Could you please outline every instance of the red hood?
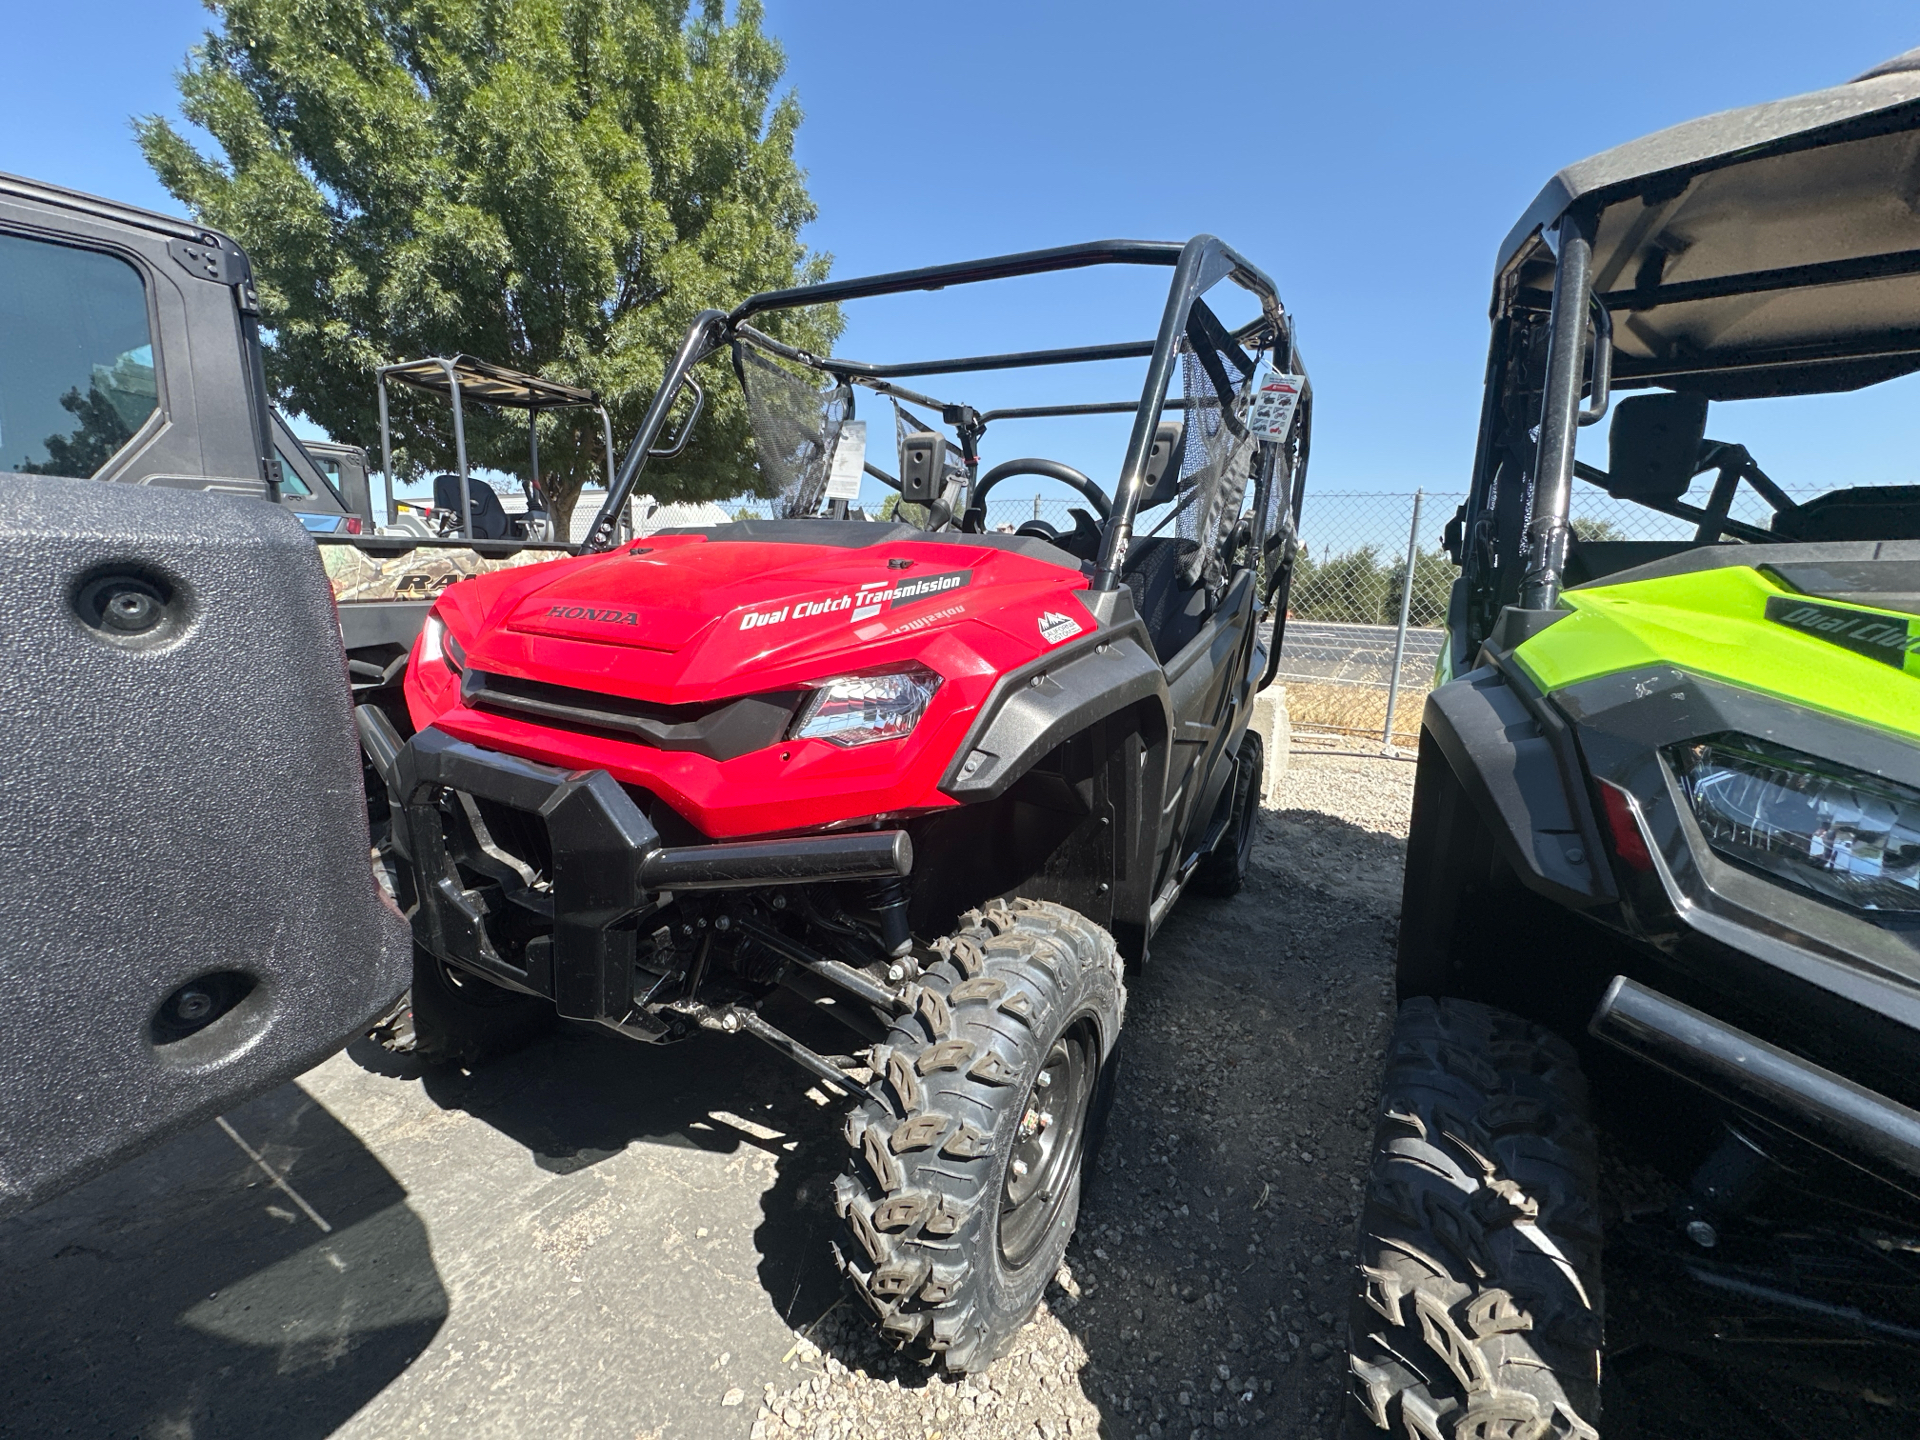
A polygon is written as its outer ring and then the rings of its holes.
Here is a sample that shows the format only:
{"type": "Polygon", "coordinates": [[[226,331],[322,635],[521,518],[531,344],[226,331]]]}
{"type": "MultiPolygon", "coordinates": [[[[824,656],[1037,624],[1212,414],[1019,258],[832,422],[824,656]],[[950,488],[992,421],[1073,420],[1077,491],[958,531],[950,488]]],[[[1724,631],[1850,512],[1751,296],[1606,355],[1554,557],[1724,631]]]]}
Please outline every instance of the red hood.
{"type": "MultiPolygon", "coordinates": [[[[776,679],[813,678],[858,667],[866,650],[896,651],[893,641],[979,619],[1022,638],[1056,643],[1027,611],[1051,597],[1054,605],[1087,582],[1074,570],[1008,550],[914,538],[856,548],[767,540],[713,541],[692,535],[654,538],[611,553],[463,582],[447,595],[448,618],[474,667],[666,703],[758,690],[776,679]]],[[[1092,624],[1081,606],[1072,604],[1076,633],[1092,624]]]]}

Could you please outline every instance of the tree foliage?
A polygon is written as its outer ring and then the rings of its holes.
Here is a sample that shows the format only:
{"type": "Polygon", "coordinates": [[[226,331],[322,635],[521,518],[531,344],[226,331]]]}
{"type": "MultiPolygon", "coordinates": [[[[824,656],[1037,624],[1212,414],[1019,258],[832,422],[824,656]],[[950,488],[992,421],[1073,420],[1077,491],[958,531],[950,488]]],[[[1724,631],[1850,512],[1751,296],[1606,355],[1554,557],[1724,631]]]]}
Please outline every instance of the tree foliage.
{"type": "MultiPolygon", "coordinates": [[[[1289,599],[1289,615],[1304,619],[1373,625],[1397,625],[1408,570],[1404,554],[1387,562],[1377,545],[1366,545],[1320,560],[1303,549],[1297,559],[1289,599]]],[[[1437,626],[1444,621],[1450,588],[1458,571],[1443,552],[1422,550],[1416,552],[1413,593],[1409,606],[1409,624],[1419,627],[1437,626]]]]}
{"type": "MultiPolygon", "coordinates": [[[[231,234],[250,252],[259,282],[269,381],[281,405],[306,414],[337,438],[377,444],[376,365],[461,351],[595,390],[611,409],[617,441],[631,435],[691,317],[705,307],[728,309],[747,294],[825,276],[828,258],[808,253],[797,236],[815,213],[791,149],[801,114],[793,94],[774,98],[785,57],[762,29],[760,0],[739,0],[730,24],[722,1],[594,0],[206,0],[219,22],[178,75],[184,117],[213,136],[221,155],[204,155],[161,116],[134,122],[140,145],[164,185],[205,223],[231,234]]],[[[738,387],[716,382],[694,441],[678,459],[650,466],[646,487],[664,498],[703,498],[761,489],[738,387]]],[[[541,467],[563,528],[581,484],[596,475],[598,421],[579,411],[542,420],[541,467]]],[[[447,405],[420,399],[398,408],[396,470],[406,477],[453,463],[447,405]]],[[[525,415],[470,413],[471,463],[525,473],[525,415]]],[[[824,308],[767,318],[780,337],[822,352],[839,332],[838,312],[824,308]]]]}
{"type": "Polygon", "coordinates": [[[70,435],[48,435],[43,442],[48,459],[37,463],[22,459],[15,467],[19,473],[34,473],[68,477],[85,477],[93,475],[132,438],[134,427],[128,425],[97,383],[83,396],[76,386],[61,396],[59,404],[80,422],[70,435]]]}

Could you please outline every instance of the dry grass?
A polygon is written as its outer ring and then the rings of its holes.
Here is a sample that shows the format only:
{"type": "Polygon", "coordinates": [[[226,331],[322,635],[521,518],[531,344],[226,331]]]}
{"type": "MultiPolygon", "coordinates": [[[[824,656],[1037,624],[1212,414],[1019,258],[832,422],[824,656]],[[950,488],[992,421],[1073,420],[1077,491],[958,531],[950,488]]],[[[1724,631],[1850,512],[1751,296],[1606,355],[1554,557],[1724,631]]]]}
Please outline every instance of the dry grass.
{"type": "MultiPolygon", "coordinates": [[[[1386,688],[1367,685],[1288,681],[1286,686],[1288,717],[1295,728],[1329,730],[1345,733],[1380,735],[1386,720],[1388,693],[1386,688]]],[[[1401,684],[1394,710],[1394,739],[1410,742],[1416,741],[1428,685],[1419,681],[1401,684]]]]}

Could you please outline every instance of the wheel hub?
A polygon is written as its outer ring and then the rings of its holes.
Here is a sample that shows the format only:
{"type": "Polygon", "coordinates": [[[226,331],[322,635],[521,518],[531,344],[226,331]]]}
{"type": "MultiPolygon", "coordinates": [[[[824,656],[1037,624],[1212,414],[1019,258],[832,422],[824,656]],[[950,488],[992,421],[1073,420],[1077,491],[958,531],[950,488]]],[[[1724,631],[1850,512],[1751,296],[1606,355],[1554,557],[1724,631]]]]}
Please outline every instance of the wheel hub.
{"type": "Polygon", "coordinates": [[[1017,1268],[1037,1251],[1070,1194],[1080,1158],[1093,1077],[1093,1040],[1083,1028],[1057,1039],[1038,1070],[1020,1111],[1002,1193],[1000,1212],[1000,1245],[1008,1264],[1017,1268]]]}

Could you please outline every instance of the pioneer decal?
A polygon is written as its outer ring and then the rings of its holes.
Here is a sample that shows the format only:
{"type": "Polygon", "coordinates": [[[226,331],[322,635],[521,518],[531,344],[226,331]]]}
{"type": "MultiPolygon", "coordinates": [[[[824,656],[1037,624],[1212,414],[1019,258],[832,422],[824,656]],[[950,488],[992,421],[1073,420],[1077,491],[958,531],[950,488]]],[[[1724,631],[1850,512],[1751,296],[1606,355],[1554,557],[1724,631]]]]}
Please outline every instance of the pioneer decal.
{"type": "Polygon", "coordinates": [[[549,618],[592,621],[600,623],[613,623],[637,626],[641,624],[640,616],[636,612],[577,605],[550,605],[544,614],[549,618]]]}
{"type": "Polygon", "coordinates": [[[1039,617],[1038,626],[1042,639],[1049,644],[1057,644],[1082,632],[1082,626],[1072,616],[1048,610],[1039,617]]]}
{"type": "Polygon", "coordinates": [[[852,622],[862,621],[886,611],[966,587],[971,583],[971,569],[927,575],[908,580],[868,582],[853,591],[825,598],[793,602],[771,610],[752,610],[742,615],[738,629],[744,631],[796,620],[843,614],[852,622]]]}
{"type": "Polygon", "coordinates": [[[892,633],[896,635],[910,633],[926,628],[964,612],[965,606],[956,604],[905,621],[894,627],[892,633]]]}
{"type": "Polygon", "coordinates": [[[1920,655],[1920,639],[1915,623],[1897,617],[1809,602],[1794,597],[1772,596],[1767,599],[1765,614],[1769,620],[1901,669],[1909,655],[1920,655]]]}

